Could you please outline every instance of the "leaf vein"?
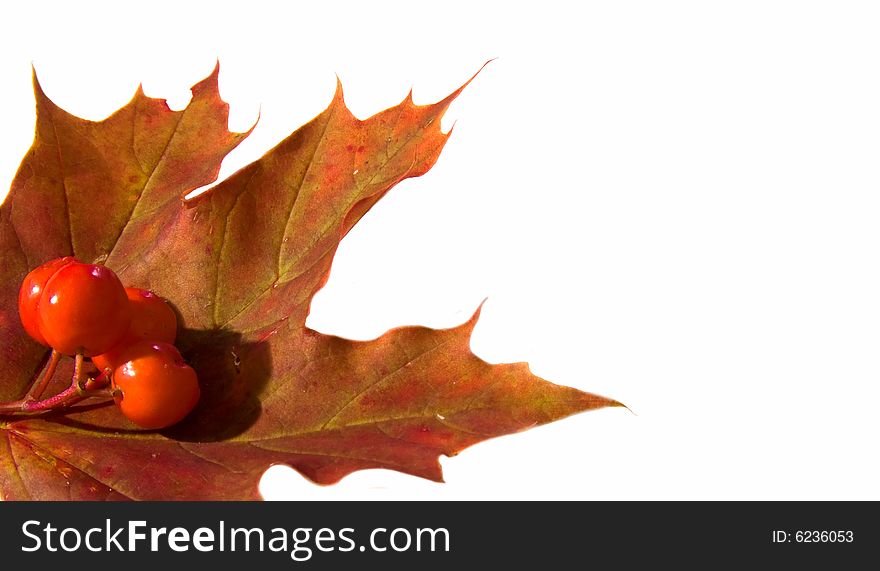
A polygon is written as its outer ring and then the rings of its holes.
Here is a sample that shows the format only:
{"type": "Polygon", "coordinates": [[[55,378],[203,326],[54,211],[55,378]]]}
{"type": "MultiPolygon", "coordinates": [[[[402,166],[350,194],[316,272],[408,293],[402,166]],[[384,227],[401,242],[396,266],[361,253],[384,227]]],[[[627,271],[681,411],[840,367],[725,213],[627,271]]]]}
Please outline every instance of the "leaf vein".
{"type": "Polygon", "coordinates": [[[215,279],[213,299],[213,322],[216,328],[219,320],[220,272],[220,264],[222,264],[224,252],[227,244],[227,238],[229,226],[229,222],[240,200],[246,193],[257,173],[261,171],[258,165],[253,165],[250,175],[241,191],[237,195],[232,205],[224,218],[220,247],[218,253],[216,263],[217,270],[215,279]]]}
{"type": "Polygon", "coordinates": [[[34,498],[28,487],[20,471],[20,467],[13,449],[11,438],[12,438],[12,431],[8,429],[3,432],[6,432],[6,440],[9,456],[15,469],[15,473],[24,490],[30,499],[34,498]]]}
{"type": "MultiPolygon", "coordinates": [[[[170,136],[164,146],[159,158],[156,162],[143,186],[138,194],[138,197],[131,209],[126,222],[121,228],[113,242],[108,257],[112,255],[121,238],[126,230],[134,220],[138,218],[135,214],[140,204],[142,199],[160,166],[164,162],[168,151],[172,143],[176,137],[184,117],[191,105],[191,103],[179,114],[177,120],[170,136]]],[[[132,127],[132,148],[134,145],[134,121],[136,118],[137,109],[133,113],[134,117],[132,127]]],[[[143,172],[143,167],[136,152],[133,148],[133,153],[138,164],[143,172]]]]}
{"type": "Polygon", "coordinates": [[[322,425],[321,430],[325,429],[356,401],[369,392],[382,385],[385,381],[390,379],[406,368],[406,367],[445,346],[451,342],[452,338],[450,337],[438,343],[433,347],[425,351],[420,354],[410,358],[404,363],[395,369],[381,376],[366,386],[359,390],[322,425]]]}
{"type": "Polygon", "coordinates": [[[177,445],[184,451],[201,460],[220,467],[233,474],[242,475],[246,474],[246,472],[235,470],[222,463],[208,457],[195,451],[194,449],[186,447],[183,442],[177,441],[177,445]]]}
{"type": "MultiPolygon", "coordinates": [[[[284,454],[289,454],[305,456],[314,456],[354,460],[377,463],[387,466],[393,466],[399,468],[404,472],[408,472],[412,470],[412,466],[404,462],[399,462],[382,458],[378,458],[367,456],[361,456],[349,454],[310,451],[304,450],[295,450],[277,449],[258,445],[254,442],[247,442],[248,445],[263,451],[284,454]]],[[[413,443],[413,446],[422,447],[417,444],[413,443]]]]}
{"type": "Polygon", "coordinates": [[[68,236],[69,242],[71,246],[71,251],[74,256],[76,255],[75,245],[73,239],[73,232],[69,201],[68,191],[65,179],[64,171],[64,167],[61,150],[60,140],[54,115],[49,113],[50,123],[51,121],[56,144],[56,150],[59,166],[59,170],[63,193],[65,210],[67,220],[68,236]]]}
{"type": "Polygon", "coordinates": [[[325,122],[320,135],[313,150],[303,175],[298,184],[295,195],[292,201],[286,217],[287,221],[278,248],[278,254],[276,257],[276,281],[280,279],[281,275],[281,257],[283,248],[284,240],[287,236],[292,219],[293,211],[299,199],[301,191],[306,180],[314,165],[317,154],[324,142],[328,128],[333,118],[336,107],[335,102],[330,108],[325,122]]]}
{"type": "Polygon", "coordinates": [[[20,432],[15,432],[16,437],[20,438],[34,448],[42,451],[87,477],[102,485],[107,486],[110,490],[123,496],[128,499],[132,500],[137,499],[132,495],[120,492],[116,485],[105,481],[90,473],[85,469],[75,465],[57,456],[53,451],[42,446],[30,439],[20,432]]]}

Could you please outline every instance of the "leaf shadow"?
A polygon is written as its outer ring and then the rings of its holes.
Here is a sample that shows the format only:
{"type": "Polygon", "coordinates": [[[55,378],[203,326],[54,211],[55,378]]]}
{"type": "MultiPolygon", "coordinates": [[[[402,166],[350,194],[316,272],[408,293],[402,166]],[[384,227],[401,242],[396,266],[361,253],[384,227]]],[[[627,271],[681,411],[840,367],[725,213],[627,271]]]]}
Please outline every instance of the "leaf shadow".
{"type": "Polygon", "coordinates": [[[193,442],[213,442],[227,440],[244,432],[259,418],[262,408],[259,396],[270,380],[271,372],[271,355],[268,343],[243,342],[239,332],[227,329],[198,330],[193,329],[182,329],[176,343],[187,363],[195,369],[199,379],[201,395],[198,405],[183,422],[160,432],[171,439],[193,442]]]}

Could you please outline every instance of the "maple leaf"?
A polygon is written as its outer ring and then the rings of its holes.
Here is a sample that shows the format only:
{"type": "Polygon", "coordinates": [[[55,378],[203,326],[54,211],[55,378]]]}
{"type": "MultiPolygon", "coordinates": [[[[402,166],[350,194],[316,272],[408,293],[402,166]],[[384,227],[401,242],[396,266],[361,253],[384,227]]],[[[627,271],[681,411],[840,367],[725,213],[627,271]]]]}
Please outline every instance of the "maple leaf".
{"type": "Polygon", "coordinates": [[[103,261],[128,285],[151,289],[173,302],[181,324],[177,345],[198,373],[203,396],[195,411],[181,424],[161,432],[143,431],[128,423],[112,405],[83,405],[43,417],[0,417],[0,496],[10,499],[257,499],[259,478],[269,465],[287,463],[315,482],[329,484],[361,468],[388,468],[438,481],[442,479],[439,459],[485,439],[526,429],[582,411],[620,404],[613,400],[547,382],[531,374],[526,364],[489,365],[471,353],[468,342],[479,312],[461,326],[441,331],[416,326],[395,329],[372,341],[353,341],[314,332],[305,326],[311,301],[328,277],[333,256],[344,235],[396,182],[428,172],[449,137],[440,129],[441,116],[467,83],[436,104],[415,106],[411,98],[362,122],[346,109],[340,84],[328,108],[256,161],[196,198],[184,200],[184,194],[216,180],[222,158],[247,136],[227,131],[228,106],[218,97],[217,70],[194,87],[192,100],[183,111],[171,111],[163,100],[146,97],[140,89],[126,106],[99,123],[76,118],[50,102],[34,76],[37,111],[36,137],[0,210],[0,352],[6,360],[0,379],[0,400],[16,399],[26,392],[46,359],[46,349],[27,338],[17,318],[17,288],[28,271],[48,259],[71,254],[84,261],[103,261]]]}

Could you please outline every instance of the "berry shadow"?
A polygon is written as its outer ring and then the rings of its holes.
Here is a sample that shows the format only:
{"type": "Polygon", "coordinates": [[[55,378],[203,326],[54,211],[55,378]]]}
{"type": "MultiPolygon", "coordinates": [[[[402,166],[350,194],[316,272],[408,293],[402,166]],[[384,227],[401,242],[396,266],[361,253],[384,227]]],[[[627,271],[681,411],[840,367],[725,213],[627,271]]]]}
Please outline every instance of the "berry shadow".
{"type": "MultiPolygon", "coordinates": [[[[242,342],[241,333],[224,329],[207,330],[181,329],[175,343],[185,360],[197,372],[201,394],[199,402],[196,407],[181,423],[157,432],[173,439],[192,442],[217,442],[232,438],[246,431],[260,416],[262,409],[259,397],[271,378],[271,356],[269,343],[242,342]]],[[[86,401],[60,411],[53,411],[33,417],[50,418],[58,424],[105,434],[142,434],[149,432],[133,426],[125,419],[111,401],[99,402],[86,401]]],[[[56,394],[69,386],[72,372],[72,359],[63,359],[45,394],[56,394]]],[[[94,367],[89,363],[88,372],[95,374],[94,367]]],[[[11,420],[21,417],[2,416],[11,420]]]]}
{"type": "Polygon", "coordinates": [[[262,412],[259,396],[269,381],[271,374],[271,357],[269,343],[243,343],[241,333],[226,329],[206,330],[183,329],[179,333],[176,343],[187,363],[194,368],[198,375],[201,393],[198,405],[183,422],[160,432],[170,438],[193,442],[208,442],[223,441],[241,434],[256,422],[262,412]]]}

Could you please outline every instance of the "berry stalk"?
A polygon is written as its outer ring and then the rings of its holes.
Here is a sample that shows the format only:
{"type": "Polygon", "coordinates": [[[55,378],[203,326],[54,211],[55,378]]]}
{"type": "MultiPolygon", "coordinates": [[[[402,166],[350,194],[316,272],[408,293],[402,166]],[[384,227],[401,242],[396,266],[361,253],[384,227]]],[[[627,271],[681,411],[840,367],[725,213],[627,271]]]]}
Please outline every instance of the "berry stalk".
{"type": "MultiPolygon", "coordinates": [[[[90,398],[113,398],[113,392],[107,388],[90,390],[83,388],[76,375],[74,375],[71,384],[67,389],[49,398],[38,400],[26,397],[15,401],[0,403],[0,414],[33,414],[64,409],[83,400],[90,398]]],[[[106,381],[106,377],[104,372],[93,380],[101,383],[106,381]]]]}
{"type": "Polygon", "coordinates": [[[61,353],[53,349],[48,363],[41,376],[35,384],[31,387],[24,400],[39,400],[50,382],[54,376],[58,364],[62,356],[61,353]]]}

